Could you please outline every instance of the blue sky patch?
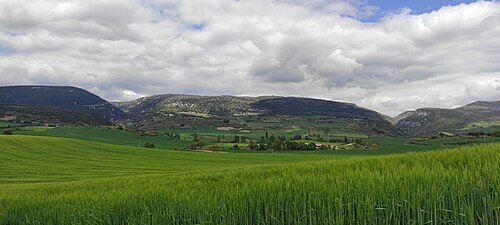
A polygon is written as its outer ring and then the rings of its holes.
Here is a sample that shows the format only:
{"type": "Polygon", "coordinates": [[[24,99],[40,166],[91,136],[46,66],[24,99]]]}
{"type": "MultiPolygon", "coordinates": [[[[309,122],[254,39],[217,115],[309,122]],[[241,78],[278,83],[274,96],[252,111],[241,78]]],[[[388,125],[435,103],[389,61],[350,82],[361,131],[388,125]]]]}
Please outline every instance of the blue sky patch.
{"type": "Polygon", "coordinates": [[[190,25],[190,28],[194,30],[200,31],[205,30],[203,29],[207,26],[206,23],[202,22],[198,23],[195,23],[190,25]]]}
{"type": "Polygon", "coordinates": [[[375,15],[368,19],[369,22],[373,22],[379,20],[386,15],[392,12],[396,12],[403,8],[409,8],[412,10],[412,14],[419,14],[426,13],[437,10],[444,6],[453,5],[458,5],[462,3],[470,3],[476,1],[470,0],[438,0],[440,1],[432,0],[401,0],[397,1],[381,0],[368,0],[368,4],[378,6],[379,10],[375,15]]]}
{"type": "Polygon", "coordinates": [[[15,52],[14,51],[14,50],[10,48],[6,47],[0,45],[0,55],[9,55],[15,52]]]}

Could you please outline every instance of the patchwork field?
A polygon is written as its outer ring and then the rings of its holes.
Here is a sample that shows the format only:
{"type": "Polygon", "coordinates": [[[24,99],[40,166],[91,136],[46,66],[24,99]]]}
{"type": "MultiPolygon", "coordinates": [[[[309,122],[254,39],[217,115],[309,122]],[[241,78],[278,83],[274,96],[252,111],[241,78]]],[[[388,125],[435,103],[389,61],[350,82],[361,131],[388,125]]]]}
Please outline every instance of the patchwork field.
{"type": "MultiPolygon", "coordinates": [[[[137,147],[144,146],[145,142],[154,144],[156,148],[175,150],[189,149],[193,143],[194,133],[203,142],[207,148],[213,145],[221,146],[223,151],[231,151],[235,143],[217,143],[217,137],[223,136],[230,141],[236,136],[245,137],[260,141],[262,137],[266,135],[278,137],[282,136],[288,139],[298,135],[317,135],[323,137],[329,136],[342,140],[345,136],[350,140],[361,139],[363,143],[372,147],[368,149],[358,149],[351,147],[346,147],[346,150],[342,150],[342,143],[328,143],[325,137],[323,141],[315,140],[308,141],[304,140],[297,141],[304,143],[311,142],[319,144],[327,144],[341,147],[334,151],[328,150],[318,150],[313,153],[322,153],[346,155],[376,155],[420,151],[424,151],[454,147],[465,145],[487,143],[496,143],[500,142],[500,137],[450,137],[434,139],[412,138],[380,137],[371,137],[362,134],[337,131],[325,134],[313,129],[271,130],[256,130],[249,133],[243,133],[237,130],[227,131],[219,131],[214,127],[204,127],[192,129],[174,129],[160,130],[154,135],[144,135],[124,130],[120,130],[110,127],[80,126],[64,126],[56,127],[34,126],[21,126],[22,124],[5,122],[0,124],[0,133],[6,130],[12,130],[14,134],[21,135],[25,135],[59,137],[113,144],[137,147]],[[180,138],[173,138],[166,134],[175,134],[180,135],[180,138]]],[[[248,147],[248,143],[236,143],[241,148],[248,147]]],[[[262,152],[271,152],[269,151],[259,151],[262,152]]]]}
{"type": "Polygon", "coordinates": [[[265,153],[212,153],[177,151],[131,147],[62,138],[8,135],[0,137],[0,224],[500,224],[500,144],[477,145],[447,150],[384,156],[344,157],[329,154],[265,153]]]}

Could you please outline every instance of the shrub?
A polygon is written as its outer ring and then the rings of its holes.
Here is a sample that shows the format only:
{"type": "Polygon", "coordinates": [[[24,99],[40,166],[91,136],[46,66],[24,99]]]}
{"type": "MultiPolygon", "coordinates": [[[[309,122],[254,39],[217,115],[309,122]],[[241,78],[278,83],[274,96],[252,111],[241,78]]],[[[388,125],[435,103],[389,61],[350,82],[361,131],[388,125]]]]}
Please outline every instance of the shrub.
{"type": "Polygon", "coordinates": [[[155,148],[155,145],[152,143],[146,143],[145,142],[144,147],[149,148],[155,148]]]}

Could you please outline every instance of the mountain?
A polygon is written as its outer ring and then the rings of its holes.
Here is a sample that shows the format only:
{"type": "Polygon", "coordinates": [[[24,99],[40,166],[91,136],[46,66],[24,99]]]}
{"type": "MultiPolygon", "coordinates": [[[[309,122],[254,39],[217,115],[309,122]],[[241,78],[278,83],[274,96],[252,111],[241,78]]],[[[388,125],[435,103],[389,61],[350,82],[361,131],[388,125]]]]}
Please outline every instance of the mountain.
{"type": "Polygon", "coordinates": [[[0,104],[0,120],[12,121],[20,123],[35,124],[108,124],[109,122],[99,117],[86,112],[58,108],[56,107],[32,105],[20,105],[0,104]]]}
{"type": "Polygon", "coordinates": [[[424,108],[406,112],[394,118],[395,126],[405,134],[411,136],[431,135],[441,131],[454,132],[463,132],[475,128],[479,128],[478,124],[489,122],[490,123],[500,121],[500,101],[489,102],[483,101],[479,101],[454,109],[432,108],[424,108]]]}
{"type": "Polygon", "coordinates": [[[186,127],[229,126],[253,129],[265,127],[282,129],[288,124],[314,124],[320,127],[326,128],[365,132],[384,135],[396,135],[397,131],[384,116],[374,111],[359,107],[354,104],[307,98],[272,96],[250,97],[222,96],[204,96],[168,94],[141,98],[130,102],[116,103],[114,104],[131,115],[129,124],[139,129],[150,130],[174,127],[186,127]]]}
{"type": "Polygon", "coordinates": [[[125,118],[126,114],[120,109],[94,94],[80,88],[64,86],[7,86],[5,87],[0,87],[0,104],[7,105],[43,106],[52,108],[65,109],[65,111],[61,111],[61,113],[68,113],[67,109],[76,113],[84,113],[88,114],[92,117],[96,117],[96,121],[101,121],[112,122],[120,119],[125,118]]]}
{"type": "Polygon", "coordinates": [[[261,110],[267,114],[274,115],[308,116],[329,116],[349,118],[376,118],[381,119],[382,117],[376,112],[363,108],[351,103],[346,103],[324,100],[308,98],[288,97],[282,97],[278,98],[272,98],[259,100],[252,103],[251,106],[257,110],[261,110]]]}
{"type": "Polygon", "coordinates": [[[465,113],[473,114],[474,116],[483,118],[500,117],[499,113],[500,111],[500,101],[494,101],[490,102],[486,101],[477,101],[459,108],[456,109],[465,113]]]}
{"type": "Polygon", "coordinates": [[[261,111],[251,107],[250,104],[260,99],[275,98],[273,97],[247,97],[225,96],[201,96],[191,95],[167,94],[140,98],[129,102],[115,103],[114,104],[127,113],[131,115],[140,115],[138,114],[154,111],[160,111],[170,113],[192,113],[222,116],[229,116],[240,113],[253,112],[259,112],[261,111]]]}
{"type": "Polygon", "coordinates": [[[313,129],[319,132],[328,131],[350,131],[373,135],[404,136],[423,136],[434,135],[439,132],[455,132],[462,133],[480,129],[486,126],[500,128],[500,101],[479,101],[454,109],[432,108],[424,108],[406,112],[392,119],[376,112],[350,103],[299,97],[266,96],[254,97],[222,96],[204,96],[171,94],[150,96],[128,102],[110,103],[96,95],[80,88],[63,86],[8,86],[0,88],[0,119],[7,119],[22,122],[86,124],[109,124],[113,122],[125,123],[128,127],[146,131],[160,130],[167,128],[214,127],[230,127],[253,130],[266,129],[291,130],[298,129],[313,129]]]}

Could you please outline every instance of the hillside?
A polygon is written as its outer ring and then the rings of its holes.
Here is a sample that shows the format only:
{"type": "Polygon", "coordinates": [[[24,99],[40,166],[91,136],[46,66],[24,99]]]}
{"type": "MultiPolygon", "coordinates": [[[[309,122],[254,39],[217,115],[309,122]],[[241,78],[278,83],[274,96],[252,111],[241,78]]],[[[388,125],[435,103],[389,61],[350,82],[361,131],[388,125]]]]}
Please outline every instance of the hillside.
{"type": "Polygon", "coordinates": [[[366,118],[372,118],[383,119],[383,116],[373,111],[359,107],[351,103],[345,103],[326,100],[308,98],[288,97],[281,97],[279,98],[274,98],[259,100],[252,103],[251,106],[258,110],[262,110],[265,114],[272,115],[310,116],[329,116],[347,118],[357,118],[361,119],[366,118]]]}
{"type": "Polygon", "coordinates": [[[384,116],[374,111],[359,107],[354,104],[307,98],[271,96],[253,97],[217,96],[171,95],[160,95],[142,98],[129,102],[114,104],[132,116],[128,121],[130,125],[143,130],[152,130],[173,127],[189,127],[232,126],[252,129],[248,124],[260,123],[265,125],[282,126],[288,121],[294,121],[298,124],[308,123],[313,124],[332,124],[330,128],[369,132],[370,134],[395,135],[397,131],[384,116]]]}
{"type": "Polygon", "coordinates": [[[484,101],[477,101],[472,103],[456,109],[457,110],[465,113],[466,114],[471,114],[474,116],[478,118],[489,118],[500,119],[500,101],[494,101],[490,102],[484,101]]]}
{"type": "Polygon", "coordinates": [[[102,121],[112,122],[125,117],[125,113],[105,100],[81,88],[61,86],[9,86],[5,87],[0,87],[0,104],[19,105],[41,106],[54,107],[69,110],[87,113],[99,118],[102,121]]]}
{"type": "Polygon", "coordinates": [[[204,96],[171,94],[146,97],[128,102],[110,103],[94,94],[80,88],[59,86],[10,86],[0,88],[0,119],[12,121],[45,124],[109,124],[113,122],[123,123],[129,128],[141,131],[155,131],[172,128],[221,127],[231,127],[242,130],[284,130],[307,129],[313,132],[327,132],[342,131],[385,136],[425,136],[434,135],[440,132],[450,132],[465,133],[486,127],[497,131],[500,126],[500,101],[491,102],[479,101],[455,109],[425,108],[406,112],[392,119],[374,111],[350,103],[308,98],[272,96],[250,97],[226,96],[204,96]]]}
{"type": "Polygon", "coordinates": [[[56,137],[42,137],[18,135],[0,135],[0,153],[2,157],[0,171],[0,188],[3,183],[32,182],[68,181],[93,178],[107,178],[140,175],[138,176],[170,173],[174,172],[181,173],[192,171],[199,172],[208,169],[220,170],[219,165],[229,168],[257,165],[281,164],[332,159],[336,156],[330,155],[312,154],[308,155],[298,154],[281,154],[269,157],[264,154],[245,153],[231,154],[211,154],[189,151],[177,151],[162,149],[154,149],[134,147],[56,137]]]}
{"type": "Polygon", "coordinates": [[[250,104],[261,99],[274,98],[272,97],[259,97],[255,98],[251,97],[221,96],[203,96],[189,95],[167,94],[165,95],[159,95],[142,98],[128,102],[116,103],[114,104],[124,111],[132,115],[136,115],[154,111],[161,111],[167,113],[191,113],[204,114],[218,116],[230,116],[241,113],[252,112],[258,113],[259,111],[251,107],[250,104]]]}
{"type": "MultiPolygon", "coordinates": [[[[395,118],[395,126],[405,134],[410,136],[429,135],[444,131],[451,132],[465,132],[469,129],[474,129],[473,124],[481,124],[481,122],[495,122],[500,121],[500,101],[491,102],[479,101],[454,109],[432,108],[424,108],[406,112],[400,115],[395,118]]],[[[484,127],[476,126],[477,129],[481,129],[484,127]]]]}
{"type": "Polygon", "coordinates": [[[9,121],[26,124],[105,124],[109,122],[97,116],[84,111],[64,109],[55,107],[35,105],[20,105],[0,104],[0,120],[9,121]]]}

